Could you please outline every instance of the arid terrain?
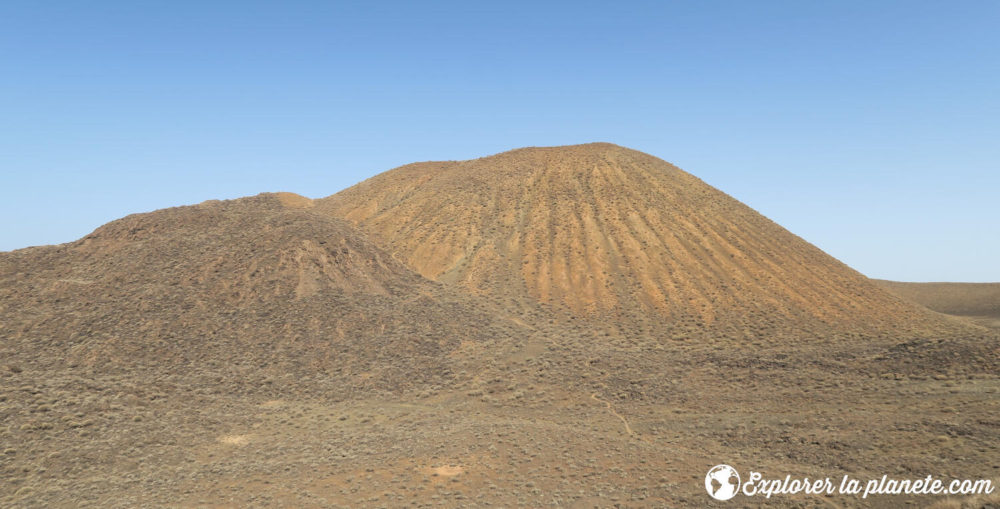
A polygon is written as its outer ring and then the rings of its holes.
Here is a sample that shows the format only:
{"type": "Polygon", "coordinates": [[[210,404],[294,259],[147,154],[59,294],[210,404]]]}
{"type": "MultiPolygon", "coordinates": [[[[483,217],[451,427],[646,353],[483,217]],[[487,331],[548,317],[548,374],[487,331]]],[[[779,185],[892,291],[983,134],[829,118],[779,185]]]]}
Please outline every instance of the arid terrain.
{"type": "Polygon", "coordinates": [[[942,282],[916,283],[875,280],[876,283],[899,296],[939,312],[968,318],[981,325],[1000,329],[1000,283],[954,283],[942,282]]]}
{"type": "Polygon", "coordinates": [[[704,491],[705,472],[720,463],[778,478],[796,476],[1000,479],[1000,328],[960,315],[997,317],[996,285],[972,292],[954,284],[928,298],[923,287],[870,280],[729,196],[656,157],[609,144],[528,148],[470,161],[417,163],[392,170],[318,201],[284,192],[168,209],[113,220],[77,242],[0,253],[0,506],[7,507],[706,507],[767,505],[803,507],[996,507],[1000,497],[792,496],[714,501],[704,491]]]}

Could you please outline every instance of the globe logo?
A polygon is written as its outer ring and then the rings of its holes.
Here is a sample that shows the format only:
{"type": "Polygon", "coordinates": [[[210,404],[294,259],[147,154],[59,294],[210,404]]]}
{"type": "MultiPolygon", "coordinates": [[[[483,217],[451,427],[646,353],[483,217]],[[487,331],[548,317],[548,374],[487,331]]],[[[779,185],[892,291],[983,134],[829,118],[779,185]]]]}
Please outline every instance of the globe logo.
{"type": "Polygon", "coordinates": [[[720,464],[711,468],[705,478],[705,487],[708,494],[716,500],[725,501],[734,497],[738,491],[741,484],[740,476],[734,468],[728,465],[720,464]]]}

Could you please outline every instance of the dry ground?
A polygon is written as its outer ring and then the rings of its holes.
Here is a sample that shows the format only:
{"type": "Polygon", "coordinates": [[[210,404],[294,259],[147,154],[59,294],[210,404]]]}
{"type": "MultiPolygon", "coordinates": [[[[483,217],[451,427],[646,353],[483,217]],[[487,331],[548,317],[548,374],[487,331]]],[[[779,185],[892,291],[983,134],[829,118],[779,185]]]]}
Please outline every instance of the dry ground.
{"type": "MultiPolygon", "coordinates": [[[[670,356],[640,357],[626,351],[608,350],[598,359],[580,343],[588,338],[565,335],[545,345],[527,345],[447,384],[389,397],[342,398],[335,383],[277,376],[265,383],[246,383],[205,370],[181,377],[152,367],[141,374],[108,376],[78,368],[40,373],[8,366],[0,377],[3,506],[37,507],[172,505],[199,507],[295,506],[299,507],[504,506],[541,507],[663,507],[711,505],[701,486],[707,469],[720,462],[773,475],[877,477],[884,473],[901,477],[1000,478],[1000,383],[995,370],[967,370],[959,362],[944,370],[929,370],[895,356],[899,350],[875,348],[863,351],[832,344],[826,352],[771,348],[722,352],[676,345],[670,356]]],[[[799,496],[774,499],[772,505],[817,507],[898,506],[902,501],[889,496],[871,500],[799,496]]],[[[945,501],[941,496],[911,498],[916,507],[945,501]]],[[[719,507],[746,503],[737,499],[719,507]]]]}

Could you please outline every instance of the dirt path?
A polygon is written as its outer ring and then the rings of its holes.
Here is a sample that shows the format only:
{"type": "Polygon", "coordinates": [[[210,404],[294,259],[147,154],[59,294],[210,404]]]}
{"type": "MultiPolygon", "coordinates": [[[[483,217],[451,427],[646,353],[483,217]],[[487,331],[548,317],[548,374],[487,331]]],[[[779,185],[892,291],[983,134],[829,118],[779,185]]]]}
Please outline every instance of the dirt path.
{"type": "Polygon", "coordinates": [[[635,436],[635,434],[626,418],[621,415],[615,411],[610,402],[598,398],[597,394],[596,392],[591,394],[591,398],[596,401],[603,403],[608,411],[610,413],[622,421],[624,425],[626,432],[630,435],[635,436]]]}

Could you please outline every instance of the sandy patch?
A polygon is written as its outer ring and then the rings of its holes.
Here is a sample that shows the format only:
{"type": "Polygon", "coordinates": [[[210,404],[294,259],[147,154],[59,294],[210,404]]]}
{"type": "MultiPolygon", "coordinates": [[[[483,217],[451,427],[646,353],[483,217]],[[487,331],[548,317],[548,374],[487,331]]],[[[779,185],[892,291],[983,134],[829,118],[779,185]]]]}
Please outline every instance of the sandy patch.
{"type": "Polygon", "coordinates": [[[236,446],[242,446],[247,444],[250,440],[250,435],[245,434],[243,435],[224,435],[218,438],[219,442],[224,444],[236,446]]]}
{"type": "Polygon", "coordinates": [[[455,476],[460,474],[464,472],[464,470],[461,466],[453,465],[445,466],[436,467],[431,470],[435,473],[441,476],[455,476]]]}

